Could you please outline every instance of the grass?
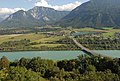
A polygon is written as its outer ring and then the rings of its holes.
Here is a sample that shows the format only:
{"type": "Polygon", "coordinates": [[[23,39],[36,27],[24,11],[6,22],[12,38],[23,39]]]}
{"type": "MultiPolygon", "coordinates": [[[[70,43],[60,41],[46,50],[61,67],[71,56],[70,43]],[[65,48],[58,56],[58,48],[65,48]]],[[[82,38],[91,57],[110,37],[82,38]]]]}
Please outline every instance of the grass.
{"type": "Polygon", "coordinates": [[[104,27],[103,29],[106,30],[112,30],[113,28],[104,27]]]}
{"type": "Polygon", "coordinates": [[[40,81],[50,81],[45,79],[41,77],[40,77],[40,81]]]}
{"type": "MultiPolygon", "coordinates": [[[[42,42],[43,43],[48,42],[52,42],[57,41],[66,37],[61,36],[54,36],[48,37],[45,35],[41,33],[35,34],[36,33],[31,33],[29,34],[23,34],[19,35],[21,34],[13,35],[0,35],[0,44],[3,42],[12,41],[24,39],[30,39],[32,43],[33,42],[38,42],[36,43],[42,42]]],[[[103,33],[104,38],[105,37],[109,37],[112,36],[113,37],[115,32],[120,32],[120,29],[114,29],[102,30],[98,30],[91,28],[82,28],[78,29],[71,29],[74,31],[79,31],[77,32],[83,31],[81,32],[85,31],[83,32],[89,31],[93,32],[92,31],[102,32],[106,32],[107,33],[103,33]]],[[[62,31],[69,32],[70,32],[70,30],[64,30],[62,31]]]]}
{"type": "Polygon", "coordinates": [[[37,40],[32,41],[34,42],[38,42],[37,43],[41,42],[45,43],[46,42],[52,42],[57,41],[64,38],[63,36],[53,36],[51,37],[47,37],[41,38],[37,40]]]}
{"type": "Polygon", "coordinates": [[[107,32],[102,34],[104,35],[102,36],[107,37],[112,37],[113,38],[115,33],[118,32],[120,33],[120,29],[110,29],[112,30],[107,30],[107,32]]]}
{"type": "MultiPolygon", "coordinates": [[[[54,47],[65,45],[67,44],[45,44],[43,43],[50,42],[48,43],[53,42],[54,42],[59,40],[65,38],[64,36],[51,36],[49,37],[42,33],[34,34],[36,33],[30,33],[28,34],[20,34],[6,35],[0,35],[0,44],[4,42],[11,41],[16,41],[24,39],[28,39],[32,42],[30,43],[34,42],[38,43],[42,43],[43,44],[34,45],[30,45],[33,47],[42,47],[40,46],[54,47]]],[[[79,29],[64,30],[61,30],[67,33],[71,31],[75,31],[80,32],[80,31],[84,32],[82,31],[86,32],[90,31],[93,32],[91,31],[95,32],[93,31],[100,32],[104,32],[103,35],[105,37],[114,37],[114,33],[116,32],[120,32],[120,29],[113,29],[99,30],[91,28],[81,28],[79,29]]]]}
{"type": "Polygon", "coordinates": [[[43,46],[48,47],[52,47],[63,46],[64,45],[65,47],[65,44],[38,44],[36,45],[30,45],[33,47],[42,47],[43,46]]]}
{"type": "Polygon", "coordinates": [[[1,35],[0,38],[0,44],[4,42],[11,41],[16,41],[24,39],[28,39],[32,42],[31,43],[33,42],[40,43],[40,42],[44,44],[30,45],[33,47],[39,47],[43,46],[50,47],[55,47],[64,45],[66,44],[45,44],[43,43],[50,42],[54,42],[64,38],[64,36],[53,36],[49,37],[44,34],[40,33],[37,34],[33,33],[31,33],[29,34],[14,35],[1,35]]]}
{"type": "Polygon", "coordinates": [[[79,29],[75,29],[73,30],[80,31],[93,31],[97,29],[91,28],[81,28],[79,29]]]}
{"type": "Polygon", "coordinates": [[[106,37],[112,37],[113,39],[114,35],[114,32],[107,32],[109,33],[104,33],[103,36],[106,37]]]}
{"type": "Polygon", "coordinates": [[[24,34],[13,36],[15,35],[6,35],[2,36],[4,35],[0,36],[0,43],[10,41],[15,41],[23,39],[30,39],[32,41],[38,40],[42,38],[45,38],[46,36],[42,34],[36,34],[33,33],[29,34],[24,34]]]}
{"type": "Polygon", "coordinates": [[[105,30],[100,30],[92,28],[82,28],[78,29],[73,29],[73,31],[82,32],[108,32],[105,30]]]}
{"type": "Polygon", "coordinates": [[[120,32],[120,29],[116,29],[104,27],[104,30],[97,29],[91,28],[84,28],[76,29],[72,29],[72,31],[83,32],[99,32],[103,33],[104,38],[105,37],[109,37],[113,38],[115,33],[118,32],[120,32]]]}

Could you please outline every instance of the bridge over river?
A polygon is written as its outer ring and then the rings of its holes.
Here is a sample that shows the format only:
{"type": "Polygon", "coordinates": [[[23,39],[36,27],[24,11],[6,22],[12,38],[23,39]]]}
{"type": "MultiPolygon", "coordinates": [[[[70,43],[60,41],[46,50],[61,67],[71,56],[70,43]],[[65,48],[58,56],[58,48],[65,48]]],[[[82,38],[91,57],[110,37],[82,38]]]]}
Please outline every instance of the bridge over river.
{"type": "Polygon", "coordinates": [[[105,55],[99,54],[85,47],[77,41],[74,37],[70,37],[76,45],[80,48],[81,48],[82,51],[91,56],[97,56],[106,57],[110,57],[105,55]]]}

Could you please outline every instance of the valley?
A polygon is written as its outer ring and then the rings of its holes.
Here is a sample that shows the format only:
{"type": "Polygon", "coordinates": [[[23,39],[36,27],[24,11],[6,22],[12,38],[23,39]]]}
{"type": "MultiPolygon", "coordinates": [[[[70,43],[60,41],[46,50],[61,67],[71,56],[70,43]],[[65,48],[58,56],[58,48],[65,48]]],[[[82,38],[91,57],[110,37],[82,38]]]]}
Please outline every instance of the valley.
{"type": "MultiPolygon", "coordinates": [[[[118,29],[103,29],[85,28],[81,28],[79,29],[75,28],[71,28],[51,27],[39,27],[41,28],[36,28],[36,31],[35,29],[28,32],[28,31],[23,33],[23,31],[15,34],[16,33],[9,33],[3,36],[1,32],[0,39],[0,51],[43,51],[48,50],[52,51],[62,50],[80,50],[80,48],[79,48],[74,44],[73,40],[68,37],[70,36],[74,36],[76,40],[84,46],[91,49],[92,50],[119,50],[120,48],[120,40],[119,42],[120,36],[119,38],[120,30],[118,29]]],[[[12,30],[8,30],[10,31],[8,32],[13,31],[13,29],[12,30]]],[[[14,29],[14,32],[18,32],[18,31],[15,31],[14,29]]]]}
{"type": "Polygon", "coordinates": [[[0,81],[120,81],[120,0],[18,0],[20,1],[14,0],[0,0],[0,81]]]}

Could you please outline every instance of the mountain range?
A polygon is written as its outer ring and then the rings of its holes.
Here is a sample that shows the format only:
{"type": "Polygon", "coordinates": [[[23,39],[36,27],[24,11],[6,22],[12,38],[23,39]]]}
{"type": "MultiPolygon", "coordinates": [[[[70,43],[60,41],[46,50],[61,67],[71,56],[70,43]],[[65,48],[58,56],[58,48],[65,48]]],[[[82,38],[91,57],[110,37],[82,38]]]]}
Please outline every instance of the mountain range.
{"type": "Polygon", "coordinates": [[[113,27],[117,28],[120,27],[120,0],[91,0],[89,1],[84,3],[73,10],[66,16],[63,18],[58,22],[56,23],[59,24],[60,26],[69,27],[67,26],[78,27],[92,27],[96,28],[105,27],[113,27]]]}
{"type": "Polygon", "coordinates": [[[0,22],[4,21],[2,20],[4,19],[0,17],[0,22]]]}
{"type": "Polygon", "coordinates": [[[20,10],[12,14],[7,18],[0,23],[0,27],[16,28],[19,27],[31,27],[40,26],[53,25],[53,22],[54,24],[57,20],[58,21],[69,13],[69,11],[58,11],[51,8],[43,7],[37,7],[37,6],[27,11],[20,10]]]}
{"type": "Polygon", "coordinates": [[[12,14],[7,18],[0,23],[0,27],[10,27],[8,28],[15,27],[27,27],[44,26],[48,25],[52,26],[56,26],[69,27],[69,26],[74,27],[91,27],[95,28],[108,27],[120,28],[120,0],[91,0],[89,1],[84,3],[79,6],[71,11],[72,12],[66,11],[58,11],[51,8],[43,7],[37,7],[37,6],[27,11],[25,11],[21,10],[16,12],[12,14]]]}

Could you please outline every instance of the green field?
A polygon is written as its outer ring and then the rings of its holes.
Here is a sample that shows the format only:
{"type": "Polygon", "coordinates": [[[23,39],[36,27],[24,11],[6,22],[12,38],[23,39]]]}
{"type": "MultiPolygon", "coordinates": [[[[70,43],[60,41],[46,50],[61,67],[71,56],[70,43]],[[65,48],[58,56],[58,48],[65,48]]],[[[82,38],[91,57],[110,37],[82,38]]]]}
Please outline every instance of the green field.
{"type": "MultiPolygon", "coordinates": [[[[115,35],[114,35],[117,31],[117,33],[120,32],[120,29],[104,29],[104,30],[89,28],[82,28],[78,29],[64,29],[59,31],[59,30],[51,32],[51,33],[55,33],[64,32],[65,35],[61,36],[63,35],[48,35],[50,34],[43,32],[45,33],[41,32],[35,33],[24,34],[20,34],[4,35],[0,35],[0,45],[2,49],[3,47],[4,51],[9,50],[13,49],[12,50],[12,51],[15,50],[17,51],[17,49],[22,50],[36,50],[34,49],[41,50],[48,50],[46,49],[53,50],[61,50],[61,49],[65,50],[76,49],[74,44],[73,43],[69,43],[70,39],[68,38],[70,34],[72,31],[77,32],[82,32],[80,33],[89,32],[96,32],[101,33],[102,37],[107,38],[114,38],[115,35]],[[68,41],[68,43],[66,42],[63,41],[68,41]]],[[[92,36],[95,37],[93,36],[97,37],[99,35],[97,34],[95,35],[92,36]]],[[[100,34],[99,37],[101,37],[100,34]]],[[[85,37],[87,36],[86,34],[85,37]]],[[[84,36],[83,37],[84,39],[84,36]]]]}
{"type": "Polygon", "coordinates": [[[32,33],[28,34],[23,34],[9,35],[0,35],[0,44],[5,43],[3,42],[16,41],[24,40],[25,39],[30,40],[30,43],[36,43],[31,45],[29,46],[31,47],[38,47],[36,48],[41,47],[53,47],[66,46],[66,44],[52,43],[55,42],[64,38],[66,37],[62,36],[46,36],[46,35],[42,33],[34,34],[36,33],[32,33]]]}
{"type": "Polygon", "coordinates": [[[53,47],[62,46],[66,46],[66,44],[39,44],[35,45],[30,45],[33,47],[44,47],[42,46],[49,47],[53,47]]]}
{"type": "Polygon", "coordinates": [[[119,32],[120,34],[120,29],[110,29],[105,31],[108,31],[105,33],[103,33],[103,36],[106,37],[112,37],[113,38],[115,33],[117,32],[118,33],[119,32]]]}
{"type": "MultiPolygon", "coordinates": [[[[0,35],[0,43],[10,41],[12,41],[24,39],[30,39],[32,43],[33,42],[53,42],[59,40],[66,37],[62,36],[51,36],[49,37],[42,33],[34,34],[36,33],[31,33],[29,34],[19,34],[5,35],[0,35]]],[[[120,32],[120,29],[107,29],[101,30],[90,28],[82,28],[78,29],[70,29],[60,30],[63,31],[66,33],[70,33],[71,31],[80,32],[99,32],[104,33],[102,34],[107,37],[110,36],[114,36],[112,35],[116,32],[120,32]]]]}
{"type": "Polygon", "coordinates": [[[28,39],[32,41],[37,40],[41,38],[45,38],[45,35],[41,34],[36,34],[32,33],[30,34],[24,34],[10,35],[4,35],[0,36],[0,43],[10,41],[14,41],[24,39],[28,39]]]}
{"type": "Polygon", "coordinates": [[[101,29],[88,28],[82,28],[78,29],[73,29],[73,31],[82,32],[101,32],[102,33],[104,37],[112,37],[113,38],[115,33],[117,32],[118,33],[119,32],[120,34],[120,29],[107,28],[105,28],[102,30],[103,29],[99,30],[101,29]]]}

